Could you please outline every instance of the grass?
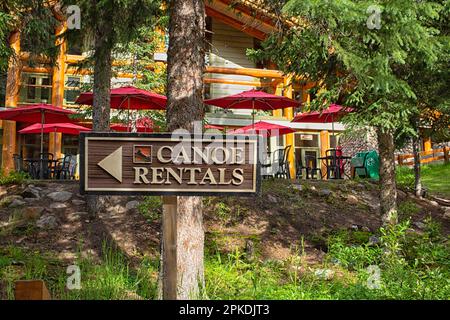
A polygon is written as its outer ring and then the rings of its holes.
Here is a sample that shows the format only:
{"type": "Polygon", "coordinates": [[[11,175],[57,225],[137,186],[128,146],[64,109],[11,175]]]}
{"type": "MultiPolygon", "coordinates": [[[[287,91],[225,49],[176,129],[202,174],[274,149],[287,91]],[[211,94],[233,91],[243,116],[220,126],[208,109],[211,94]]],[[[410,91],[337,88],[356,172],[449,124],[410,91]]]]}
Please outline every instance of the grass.
{"type": "Polygon", "coordinates": [[[29,179],[29,175],[27,174],[28,173],[11,171],[8,175],[6,175],[2,173],[0,173],[0,185],[4,185],[19,184],[23,183],[25,180],[29,179]]]}
{"type": "MultiPolygon", "coordinates": [[[[410,233],[408,220],[393,228],[381,229],[379,233],[381,243],[373,245],[367,242],[367,235],[355,234],[351,231],[340,231],[327,238],[328,252],[323,263],[319,265],[309,265],[305,263],[304,248],[293,248],[291,257],[283,261],[263,261],[259,259],[248,259],[245,254],[237,249],[233,252],[223,253],[220,248],[208,250],[205,259],[206,295],[207,299],[446,299],[450,298],[450,252],[447,239],[442,236],[438,224],[428,219],[424,233],[410,233]],[[324,271],[331,273],[330,277],[324,278],[317,275],[324,271]],[[376,289],[368,284],[378,280],[376,289]],[[379,271],[379,278],[375,278],[374,268],[379,271]]],[[[158,259],[144,258],[139,266],[131,267],[122,253],[105,243],[101,260],[97,261],[92,257],[80,254],[76,262],[81,271],[81,290],[66,290],[67,277],[65,265],[50,256],[24,250],[14,246],[0,249],[0,280],[3,296],[9,299],[13,299],[13,282],[19,279],[45,279],[54,299],[157,299],[158,259]]]]}
{"type": "MultiPolygon", "coordinates": [[[[450,163],[445,163],[443,164],[438,164],[422,165],[421,168],[422,183],[425,188],[431,193],[445,198],[450,199],[450,185],[449,181],[450,177],[450,163]]],[[[412,168],[404,167],[397,167],[397,182],[400,187],[412,190],[414,187],[414,173],[412,168]]]]}

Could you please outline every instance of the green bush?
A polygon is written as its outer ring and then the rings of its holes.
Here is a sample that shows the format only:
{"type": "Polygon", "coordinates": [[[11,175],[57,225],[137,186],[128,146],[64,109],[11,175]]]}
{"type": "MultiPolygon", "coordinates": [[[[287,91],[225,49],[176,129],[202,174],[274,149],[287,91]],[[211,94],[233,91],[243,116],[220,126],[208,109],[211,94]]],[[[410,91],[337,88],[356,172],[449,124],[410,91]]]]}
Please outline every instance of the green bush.
{"type": "Polygon", "coordinates": [[[21,172],[11,171],[8,175],[4,175],[2,172],[0,175],[0,185],[20,184],[24,182],[26,180],[30,178],[28,174],[23,172],[21,172]]]}
{"type": "Polygon", "coordinates": [[[160,219],[160,218],[162,214],[162,200],[160,196],[146,196],[143,201],[139,204],[138,209],[138,210],[150,223],[160,219]]]}

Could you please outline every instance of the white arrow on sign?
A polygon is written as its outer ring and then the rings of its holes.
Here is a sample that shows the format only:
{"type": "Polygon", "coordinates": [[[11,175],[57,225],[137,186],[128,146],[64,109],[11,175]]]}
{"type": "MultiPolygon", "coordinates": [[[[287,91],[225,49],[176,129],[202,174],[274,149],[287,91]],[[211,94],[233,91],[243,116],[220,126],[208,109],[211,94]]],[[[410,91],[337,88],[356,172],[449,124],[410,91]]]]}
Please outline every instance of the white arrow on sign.
{"type": "Polygon", "coordinates": [[[121,146],[98,163],[99,166],[113,177],[120,182],[122,182],[122,146],[121,146]]]}

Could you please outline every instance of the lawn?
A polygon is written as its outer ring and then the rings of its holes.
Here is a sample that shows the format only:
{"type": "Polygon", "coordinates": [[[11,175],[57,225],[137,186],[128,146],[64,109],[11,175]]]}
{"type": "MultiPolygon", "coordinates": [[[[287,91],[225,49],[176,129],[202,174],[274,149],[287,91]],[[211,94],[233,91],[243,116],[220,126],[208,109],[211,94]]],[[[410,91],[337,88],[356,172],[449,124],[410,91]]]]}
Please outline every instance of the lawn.
{"type": "MultiPolygon", "coordinates": [[[[446,163],[444,164],[438,164],[424,165],[421,167],[422,179],[422,183],[425,188],[432,194],[443,197],[450,200],[450,163],[446,163]]],[[[413,169],[406,167],[398,167],[397,170],[397,182],[400,187],[413,189],[414,185],[414,174],[413,169]]]]}

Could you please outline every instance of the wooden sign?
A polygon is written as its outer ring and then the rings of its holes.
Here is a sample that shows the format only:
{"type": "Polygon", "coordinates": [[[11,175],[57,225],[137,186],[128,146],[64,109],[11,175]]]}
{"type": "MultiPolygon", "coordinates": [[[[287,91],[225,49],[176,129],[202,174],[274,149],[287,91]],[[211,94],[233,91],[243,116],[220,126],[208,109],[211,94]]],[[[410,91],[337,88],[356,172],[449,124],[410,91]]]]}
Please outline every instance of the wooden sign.
{"type": "Polygon", "coordinates": [[[191,195],[221,195],[225,194],[250,195],[259,192],[260,186],[257,145],[257,136],[233,136],[229,137],[205,136],[200,137],[189,135],[175,137],[170,134],[116,133],[81,133],[80,138],[80,171],[81,193],[110,195],[116,194],[191,195]]]}

